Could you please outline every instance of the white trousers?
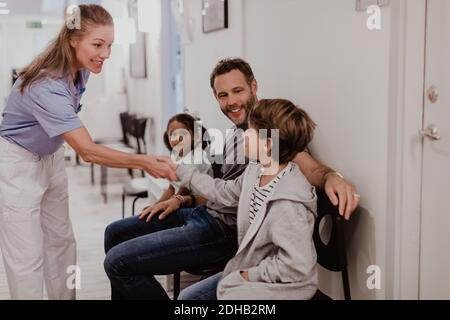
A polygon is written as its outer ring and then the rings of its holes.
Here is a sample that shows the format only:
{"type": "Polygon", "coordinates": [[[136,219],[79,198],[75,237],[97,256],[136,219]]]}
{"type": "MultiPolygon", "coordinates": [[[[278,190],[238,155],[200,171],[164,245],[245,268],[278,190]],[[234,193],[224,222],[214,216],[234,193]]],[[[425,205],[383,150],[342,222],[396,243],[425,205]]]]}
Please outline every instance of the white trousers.
{"type": "Polygon", "coordinates": [[[69,272],[76,264],[76,244],[68,211],[68,187],[64,159],[64,148],[49,156],[40,157],[16,145],[10,143],[0,137],[0,241],[10,294],[12,299],[43,299],[43,289],[44,281],[49,299],[75,299],[75,289],[69,280],[74,275],[69,272]]]}

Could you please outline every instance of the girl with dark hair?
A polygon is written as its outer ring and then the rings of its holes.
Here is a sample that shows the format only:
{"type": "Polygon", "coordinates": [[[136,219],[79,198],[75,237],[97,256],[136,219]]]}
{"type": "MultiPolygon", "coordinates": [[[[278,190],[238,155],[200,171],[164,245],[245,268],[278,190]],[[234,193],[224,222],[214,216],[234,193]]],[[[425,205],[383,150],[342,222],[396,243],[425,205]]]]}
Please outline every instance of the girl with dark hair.
{"type": "MultiPolygon", "coordinates": [[[[207,131],[201,124],[200,120],[187,113],[181,113],[172,117],[168,122],[166,131],[163,138],[166,146],[171,152],[172,159],[177,163],[195,166],[200,172],[212,175],[212,168],[207,159],[206,153],[204,149],[208,146],[209,142],[206,135],[207,131]]],[[[161,221],[163,219],[177,208],[182,207],[185,205],[183,196],[190,195],[190,190],[184,187],[181,187],[180,183],[176,181],[172,181],[169,186],[152,206],[145,208],[138,217],[141,219],[145,219],[148,223],[156,214],[161,221]]],[[[191,196],[191,201],[194,202],[195,198],[191,196]]],[[[190,205],[195,207],[195,203],[190,205]]]]}

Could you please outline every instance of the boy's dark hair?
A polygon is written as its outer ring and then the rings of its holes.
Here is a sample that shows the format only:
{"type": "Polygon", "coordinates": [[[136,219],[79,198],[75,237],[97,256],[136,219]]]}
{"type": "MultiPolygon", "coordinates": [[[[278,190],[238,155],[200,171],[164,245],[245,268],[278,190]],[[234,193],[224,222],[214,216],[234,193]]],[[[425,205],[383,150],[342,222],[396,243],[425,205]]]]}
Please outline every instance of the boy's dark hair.
{"type": "MultiPolygon", "coordinates": [[[[181,113],[176,115],[169,119],[166,130],[163,137],[164,143],[167,148],[172,152],[172,148],[169,141],[168,130],[169,125],[174,121],[181,123],[189,130],[192,138],[191,150],[195,149],[194,148],[194,137],[195,123],[201,120],[187,113],[181,113]]],[[[202,149],[205,149],[209,144],[209,140],[205,134],[207,132],[206,128],[202,125],[202,136],[200,137],[202,140],[202,149]]]]}
{"type": "Polygon", "coordinates": [[[210,79],[210,85],[216,95],[216,92],[214,86],[214,82],[216,77],[230,72],[233,70],[238,70],[243,73],[249,86],[250,86],[255,78],[252,70],[249,64],[244,60],[240,58],[227,58],[218,62],[211,74],[210,79]]]}
{"type": "MultiPolygon", "coordinates": [[[[263,99],[256,103],[249,115],[249,124],[255,129],[267,129],[267,137],[271,137],[271,129],[279,129],[279,157],[278,162],[282,164],[293,160],[299,152],[304,151],[313,138],[313,133],[316,125],[305,111],[296,106],[291,101],[280,99],[263,99]]],[[[278,146],[273,145],[274,149],[278,146]]]]}

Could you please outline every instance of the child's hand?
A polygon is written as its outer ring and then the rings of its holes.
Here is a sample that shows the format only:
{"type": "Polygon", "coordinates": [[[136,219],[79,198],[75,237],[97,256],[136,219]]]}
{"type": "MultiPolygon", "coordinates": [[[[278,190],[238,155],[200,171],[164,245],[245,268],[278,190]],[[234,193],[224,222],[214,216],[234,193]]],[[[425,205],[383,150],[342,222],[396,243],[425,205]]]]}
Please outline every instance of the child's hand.
{"type": "Polygon", "coordinates": [[[247,281],[249,281],[248,271],[240,271],[240,273],[243,279],[247,281]]]}
{"type": "Polygon", "coordinates": [[[162,220],[172,213],[179,209],[181,205],[180,201],[172,198],[168,200],[157,203],[145,209],[140,213],[139,218],[139,219],[143,219],[147,216],[146,222],[149,222],[155,215],[159,215],[159,220],[162,220]]]}

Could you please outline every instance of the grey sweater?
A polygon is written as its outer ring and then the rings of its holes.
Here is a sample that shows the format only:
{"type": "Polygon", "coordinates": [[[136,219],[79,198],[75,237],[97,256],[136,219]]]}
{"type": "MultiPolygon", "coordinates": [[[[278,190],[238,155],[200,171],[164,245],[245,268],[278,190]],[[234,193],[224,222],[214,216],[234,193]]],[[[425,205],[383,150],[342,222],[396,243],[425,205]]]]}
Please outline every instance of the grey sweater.
{"type": "Polygon", "coordinates": [[[182,183],[196,193],[206,198],[230,206],[238,206],[238,215],[237,220],[239,248],[235,256],[227,264],[217,290],[218,299],[309,299],[316,293],[318,282],[316,260],[316,253],[312,237],[317,205],[317,197],[313,188],[294,163],[289,163],[295,168],[280,180],[272,196],[250,226],[249,219],[250,194],[260,171],[260,166],[255,164],[249,164],[244,173],[237,179],[225,181],[220,179],[214,179],[186,166],[179,166],[176,172],[182,183]],[[247,270],[249,274],[249,282],[243,279],[239,272],[247,270]]]}

